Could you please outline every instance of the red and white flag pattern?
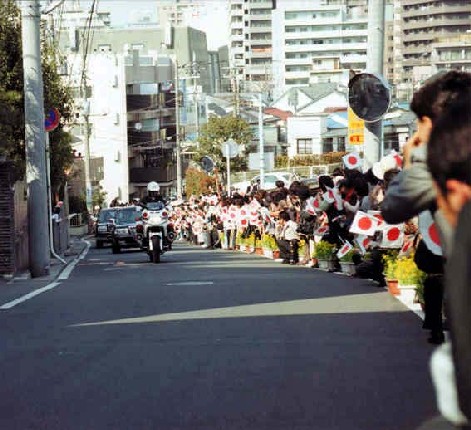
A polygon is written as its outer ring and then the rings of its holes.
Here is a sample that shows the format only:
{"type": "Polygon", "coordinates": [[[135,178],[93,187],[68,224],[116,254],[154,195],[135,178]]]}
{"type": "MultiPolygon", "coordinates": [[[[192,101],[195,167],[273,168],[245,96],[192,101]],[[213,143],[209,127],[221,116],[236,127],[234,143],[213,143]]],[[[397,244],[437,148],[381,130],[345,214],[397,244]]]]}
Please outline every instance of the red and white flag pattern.
{"type": "Polygon", "coordinates": [[[373,236],[378,227],[378,220],[373,216],[359,210],[355,215],[355,217],[349,230],[351,233],[356,234],[369,236],[373,236]]]}
{"type": "Polygon", "coordinates": [[[324,226],[319,227],[314,231],[314,235],[317,236],[323,236],[329,232],[329,227],[328,225],[324,225],[324,226]]]}
{"type": "Polygon", "coordinates": [[[410,255],[414,248],[414,236],[405,236],[404,242],[400,252],[400,256],[404,256],[406,257],[410,255]]]}
{"type": "Polygon", "coordinates": [[[381,230],[387,225],[384,220],[384,219],[380,211],[368,211],[368,214],[373,216],[377,220],[378,224],[377,226],[377,230],[381,230]]]}
{"type": "Polygon", "coordinates": [[[343,160],[344,164],[347,169],[356,169],[361,168],[362,164],[362,160],[357,152],[353,152],[346,154],[343,158],[343,160]]]}
{"type": "Polygon", "coordinates": [[[383,228],[382,240],[380,246],[383,248],[401,248],[403,244],[404,240],[404,224],[392,225],[386,224],[383,228]]]}
{"type": "Polygon", "coordinates": [[[425,243],[430,251],[434,254],[439,256],[443,255],[442,250],[439,234],[436,224],[430,211],[425,211],[420,214],[418,218],[419,230],[425,243]]]}
{"type": "Polygon", "coordinates": [[[340,259],[353,249],[353,246],[347,241],[346,241],[337,253],[337,257],[340,259]]]}
{"type": "Polygon", "coordinates": [[[355,239],[355,241],[360,251],[363,255],[366,254],[367,251],[372,242],[370,238],[368,236],[364,235],[358,235],[355,239]]]}

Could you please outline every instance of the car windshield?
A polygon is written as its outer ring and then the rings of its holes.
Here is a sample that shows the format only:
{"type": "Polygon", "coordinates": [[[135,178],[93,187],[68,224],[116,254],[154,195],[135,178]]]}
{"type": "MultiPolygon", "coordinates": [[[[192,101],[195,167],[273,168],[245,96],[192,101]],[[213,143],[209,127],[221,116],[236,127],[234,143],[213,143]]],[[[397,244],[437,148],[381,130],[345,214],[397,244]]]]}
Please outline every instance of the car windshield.
{"type": "Polygon", "coordinates": [[[135,209],[124,209],[117,211],[116,218],[116,224],[128,224],[135,223],[136,221],[136,217],[137,215],[135,209]]]}
{"type": "Polygon", "coordinates": [[[109,221],[111,219],[115,217],[116,211],[117,210],[104,210],[99,213],[98,220],[99,223],[105,223],[109,221]]]}
{"type": "Polygon", "coordinates": [[[151,210],[155,211],[164,209],[165,206],[163,202],[159,201],[155,202],[149,202],[147,203],[147,207],[150,211],[151,210]]]}

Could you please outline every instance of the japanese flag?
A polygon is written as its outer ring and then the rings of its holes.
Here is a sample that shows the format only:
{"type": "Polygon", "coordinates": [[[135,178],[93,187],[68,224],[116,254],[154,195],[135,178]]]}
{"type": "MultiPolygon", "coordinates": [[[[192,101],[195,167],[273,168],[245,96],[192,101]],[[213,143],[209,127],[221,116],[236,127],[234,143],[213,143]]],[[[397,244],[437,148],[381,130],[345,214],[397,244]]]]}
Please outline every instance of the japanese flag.
{"type": "Polygon", "coordinates": [[[419,230],[425,243],[427,247],[433,254],[441,256],[442,252],[441,244],[437,227],[433,219],[432,215],[430,211],[425,211],[420,214],[418,218],[419,230]]]}
{"type": "Polygon", "coordinates": [[[328,233],[329,231],[329,226],[327,225],[323,226],[322,226],[315,230],[314,233],[315,236],[322,236],[328,233]]]}
{"type": "Polygon", "coordinates": [[[249,221],[250,225],[258,225],[259,219],[259,211],[253,208],[252,207],[250,213],[249,217],[249,221]]]}
{"type": "Polygon", "coordinates": [[[345,255],[351,250],[353,249],[353,247],[348,241],[343,244],[343,245],[337,253],[337,257],[340,259],[345,255]]]}
{"type": "Polygon", "coordinates": [[[395,160],[396,166],[398,169],[402,169],[403,163],[403,159],[401,155],[397,152],[394,150],[393,149],[389,155],[395,160]]]}
{"type": "Polygon", "coordinates": [[[355,241],[358,246],[358,247],[363,255],[366,254],[368,248],[371,244],[372,243],[370,238],[368,236],[362,235],[358,235],[355,240],[355,241]]]}
{"type": "Polygon", "coordinates": [[[248,219],[249,219],[247,210],[244,206],[244,208],[241,208],[238,214],[237,225],[240,226],[244,227],[248,225],[248,219]]]}
{"type": "Polygon", "coordinates": [[[380,211],[368,211],[368,214],[373,216],[377,220],[378,224],[377,226],[377,230],[381,230],[386,227],[387,224],[386,224],[382,215],[380,211]]]}
{"type": "Polygon", "coordinates": [[[324,200],[325,201],[330,204],[335,202],[335,197],[334,190],[329,188],[328,189],[326,192],[324,192],[322,196],[324,200]]]}
{"type": "Polygon", "coordinates": [[[359,210],[356,214],[349,231],[354,234],[370,236],[374,235],[375,231],[377,230],[378,224],[378,220],[373,216],[359,210]]]}
{"type": "Polygon", "coordinates": [[[413,247],[414,241],[414,237],[412,236],[408,236],[410,237],[405,237],[403,245],[400,252],[400,256],[405,256],[405,257],[409,256],[412,251],[415,248],[413,247]]]}
{"type": "Polygon", "coordinates": [[[404,224],[397,225],[386,225],[383,229],[382,241],[380,246],[383,248],[401,248],[403,244],[404,240],[404,224]]]}
{"type": "Polygon", "coordinates": [[[344,164],[347,169],[359,169],[362,165],[362,161],[359,154],[355,152],[353,152],[346,154],[343,158],[343,160],[344,164]]]}

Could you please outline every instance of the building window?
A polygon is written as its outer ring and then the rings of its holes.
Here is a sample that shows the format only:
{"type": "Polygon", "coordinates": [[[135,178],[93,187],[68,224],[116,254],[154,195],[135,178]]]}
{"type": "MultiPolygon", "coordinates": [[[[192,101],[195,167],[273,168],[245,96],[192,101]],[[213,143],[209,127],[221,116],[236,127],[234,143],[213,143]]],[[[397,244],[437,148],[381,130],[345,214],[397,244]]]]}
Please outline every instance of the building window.
{"type": "Polygon", "coordinates": [[[312,154],[313,150],[312,145],[312,139],[297,139],[296,141],[297,149],[297,153],[300,154],[312,154]]]}
{"type": "Polygon", "coordinates": [[[333,138],[325,138],[323,144],[323,153],[333,152],[333,138]]]}

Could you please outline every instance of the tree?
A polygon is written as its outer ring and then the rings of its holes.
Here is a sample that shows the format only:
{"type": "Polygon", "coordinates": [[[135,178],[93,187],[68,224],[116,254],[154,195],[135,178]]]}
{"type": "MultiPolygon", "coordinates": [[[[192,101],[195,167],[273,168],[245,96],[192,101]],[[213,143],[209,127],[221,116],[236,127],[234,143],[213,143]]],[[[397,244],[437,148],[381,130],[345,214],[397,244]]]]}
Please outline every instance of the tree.
{"type": "MultiPolygon", "coordinates": [[[[24,118],[24,91],[21,34],[21,16],[14,0],[3,0],[0,10],[0,154],[5,155],[15,163],[17,180],[25,176],[24,118]]],[[[65,183],[66,179],[65,171],[72,165],[73,159],[70,134],[64,130],[64,126],[70,120],[72,112],[72,98],[69,90],[63,83],[57,71],[59,62],[55,48],[43,37],[41,41],[42,51],[42,64],[44,88],[44,105],[46,110],[52,107],[58,108],[61,115],[61,122],[57,129],[50,133],[51,159],[51,190],[55,195],[65,183]]]]}
{"type": "MultiPolygon", "coordinates": [[[[197,158],[200,159],[206,155],[210,156],[217,165],[221,165],[225,159],[222,154],[221,148],[221,144],[229,139],[233,139],[239,145],[244,146],[251,142],[253,135],[250,125],[244,119],[230,116],[219,118],[214,117],[209,118],[208,122],[202,126],[199,138],[199,148],[197,152],[197,158]]],[[[239,156],[231,159],[231,170],[236,171],[245,170],[247,166],[246,156],[239,156]]]]}
{"type": "Polygon", "coordinates": [[[193,195],[198,196],[206,193],[210,191],[210,187],[214,191],[216,182],[215,177],[210,176],[206,173],[193,167],[189,167],[186,172],[186,195],[188,196],[193,195]]]}

